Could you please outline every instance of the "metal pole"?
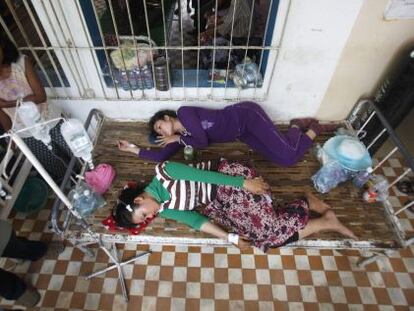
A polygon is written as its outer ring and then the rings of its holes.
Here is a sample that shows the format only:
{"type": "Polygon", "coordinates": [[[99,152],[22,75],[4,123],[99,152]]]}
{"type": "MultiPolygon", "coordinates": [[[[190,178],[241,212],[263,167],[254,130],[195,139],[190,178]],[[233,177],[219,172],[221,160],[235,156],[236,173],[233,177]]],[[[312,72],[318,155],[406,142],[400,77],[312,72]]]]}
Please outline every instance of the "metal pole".
{"type": "Polygon", "coordinates": [[[85,222],[76,210],[74,209],[72,204],[66,196],[44,168],[42,164],[38,160],[22,139],[15,133],[11,133],[10,138],[14,141],[17,146],[26,157],[33,165],[39,173],[56,194],[59,198],[68,208],[75,217],[81,221],[85,222]]]}

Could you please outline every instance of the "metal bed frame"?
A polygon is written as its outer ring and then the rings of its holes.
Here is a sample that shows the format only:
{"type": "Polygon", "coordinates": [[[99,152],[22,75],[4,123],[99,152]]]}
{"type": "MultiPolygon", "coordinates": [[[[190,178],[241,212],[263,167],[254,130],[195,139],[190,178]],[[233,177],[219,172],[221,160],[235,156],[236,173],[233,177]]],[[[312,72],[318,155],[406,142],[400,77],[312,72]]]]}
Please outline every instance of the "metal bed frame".
{"type": "MultiPolygon", "coordinates": [[[[389,187],[392,187],[414,169],[414,161],[385,118],[373,101],[365,100],[357,104],[345,122],[348,128],[357,134],[363,131],[367,124],[377,115],[383,125],[385,130],[381,131],[380,136],[387,131],[396,146],[391,153],[386,156],[374,169],[375,172],[382,164],[398,150],[406,161],[409,168],[392,182],[389,187]],[[362,114],[366,110],[370,111],[364,121],[362,114]]],[[[183,237],[165,236],[161,237],[146,235],[145,233],[135,236],[122,234],[106,233],[100,233],[102,240],[112,243],[160,244],[212,245],[231,245],[226,242],[217,238],[183,237]]],[[[383,247],[378,243],[367,241],[339,240],[302,240],[285,247],[327,248],[341,249],[350,248],[362,250],[378,250],[379,254],[389,251],[389,247],[387,248],[383,247]]],[[[398,214],[414,204],[412,202],[395,212],[391,204],[388,200],[384,204],[385,212],[389,220],[396,235],[395,249],[407,246],[413,243],[413,239],[407,239],[404,231],[398,219],[398,214]]],[[[64,235],[71,221],[72,217],[69,212],[63,220],[63,227],[58,227],[59,203],[58,198],[53,207],[52,218],[53,227],[56,233],[64,235]]],[[[72,233],[68,237],[78,247],[83,248],[83,244],[88,245],[93,239],[88,233],[82,232],[72,233]]],[[[103,121],[103,117],[101,113],[94,109],[91,113],[86,123],[88,129],[93,117],[97,117],[101,119],[96,130],[94,142],[95,144],[99,133],[99,127],[103,121]]],[[[61,189],[65,189],[70,178],[70,171],[68,170],[67,174],[61,189]]],[[[72,158],[70,169],[71,170],[76,160],[72,158]]],[[[377,141],[378,137],[375,137],[373,141],[377,141]]],[[[372,143],[368,144],[368,150],[372,143]]],[[[87,248],[83,251],[89,252],[87,248]]],[[[367,263],[361,263],[362,266],[367,263]]]]}
{"type": "MultiPolygon", "coordinates": [[[[53,204],[51,220],[53,231],[63,239],[67,239],[86,254],[93,255],[91,250],[86,246],[98,244],[115,264],[111,266],[86,277],[88,279],[113,268],[117,268],[124,298],[128,299],[125,282],[121,266],[133,262],[142,256],[151,253],[151,251],[145,252],[123,263],[118,260],[116,243],[154,244],[221,245],[221,246],[230,245],[225,241],[213,238],[200,238],[156,237],[143,234],[135,236],[112,233],[98,233],[91,231],[88,223],[82,219],[77,219],[67,210],[58,196],[53,204]]],[[[382,257],[391,255],[391,253],[414,243],[414,237],[407,237],[398,219],[399,214],[414,204],[413,202],[407,204],[395,212],[388,199],[384,204],[385,212],[397,234],[398,244],[395,249],[381,249],[378,245],[360,241],[345,240],[339,241],[303,240],[285,247],[328,248],[340,249],[349,248],[361,250],[368,250],[373,253],[369,256],[360,258],[358,265],[362,267],[382,257]]],[[[385,128],[373,141],[377,140],[380,136],[387,132],[396,146],[374,169],[376,170],[389,158],[395,153],[399,151],[409,167],[405,172],[392,181],[389,187],[392,187],[414,169],[414,161],[406,148],[396,135],[384,116],[372,100],[363,100],[358,103],[350,114],[345,122],[349,130],[353,130],[358,135],[376,115],[385,128]]],[[[93,139],[94,145],[96,145],[104,118],[103,114],[97,110],[92,110],[85,123],[85,127],[93,139]]],[[[73,156],[60,188],[63,193],[74,184],[71,178],[77,159],[73,156]]],[[[86,168],[83,164],[80,174],[82,175],[86,168]]],[[[369,149],[373,142],[368,145],[369,149]]]]}
{"type": "MultiPolygon", "coordinates": [[[[379,168],[392,156],[398,152],[405,162],[407,168],[403,173],[398,176],[389,184],[388,189],[390,189],[410,173],[414,173],[414,158],[409,152],[405,146],[401,141],[389,123],[379,107],[373,100],[367,99],[361,99],[355,106],[349,115],[346,121],[349,129],[355,130],[357,136],[362,133],[369,123],[376,118],[382,123],[383,128],[367,145],[368,150],[374,145],[376,141],[384,135],[388,134],[390,139],[395,146],[373,169],[374,173],[379,168]]],[[[414,205],[414,201],[409,202],[399,209],[395,211],[389,199],[384,202],[385,210],[393,226],[395,231],[398,235],[400,245],[404,248],[414,244],[414,236],[407,236],[399,221],[398,215],[410,207],[414,205]]],[[[374,250],[370,256],[362,257],[357,264],[362,267],[382,257],[386,257],[397,250],[387,249],[389,250],[374,250]]]]}

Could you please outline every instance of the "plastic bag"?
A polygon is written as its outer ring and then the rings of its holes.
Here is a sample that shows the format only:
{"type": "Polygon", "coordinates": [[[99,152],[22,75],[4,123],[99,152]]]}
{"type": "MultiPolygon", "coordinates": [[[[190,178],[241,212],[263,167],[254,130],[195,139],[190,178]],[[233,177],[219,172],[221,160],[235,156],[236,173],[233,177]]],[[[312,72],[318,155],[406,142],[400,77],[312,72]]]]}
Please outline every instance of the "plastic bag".
{"type": "Polygon", "coordinates": [[[363,194],[363,198],[366,202],[371,203],[378,201],[378,202],[382,202],[387,200],[389,196],[389,189],[388,191],[389,184],[387,180],[384,176],[380,175],[372,175],[368,183],[368,189],[363,194]]]}
{"type": "Polygon", "coordinates": [[[326,193],[337,186],[340,183],[345,181],[349,179],[351,172],[343,168],[338,162],[334,161],[329,161],[321,167],[317,173],[311,177],[315,188],[318,192],[322,193],[326,193]]]}
{"type": "Polygon", "coordinates": [[[97,166],[94,170],[89,171],[85,173],[85,182],[96,192],[100,194],[104,194],[110,187],[116,175],[115,169],[109,164],[102,163],[97,166]]]}

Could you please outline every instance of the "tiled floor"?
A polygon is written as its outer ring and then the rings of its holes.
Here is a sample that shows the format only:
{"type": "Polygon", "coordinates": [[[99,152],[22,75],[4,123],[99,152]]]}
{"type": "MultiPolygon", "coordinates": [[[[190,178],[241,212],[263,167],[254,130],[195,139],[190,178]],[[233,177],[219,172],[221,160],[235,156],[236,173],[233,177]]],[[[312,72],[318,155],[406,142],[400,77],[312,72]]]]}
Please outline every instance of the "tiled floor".
{"type": "MultiPolygon", "coordinates": [[[[407,248],[362,269],[355,266],[360,252],[353,250],[339,252],[334,250],[294,249],[286,248],[272,251],[266,255],[254,250],[241,253],[237,248],[173,246],[151,246],[152,254],[137,261],[135,265],[129,264],[124,269],[130,296],[129,304],[123,301],[115,270],[88,281],[82,276],[107,266],[109,260],[101,250],[92,259],[68,245],[62,254],[32,263],[26,262],[16,267],[14,271],[39,289],[43,298],[35,310],[215,310],[402,310],[414,310],[414,247],[407,248]]],[[[13,219],[13,226],[19,233],[32,239],[52,240],[57,238],[48,229],[49,210],[45,209],[33,216],[27,217],[18,213],[13,219]]],[[[131,257],[138,251],[149,249],[147,245],[135,246],[119,246],[124,260],[131,257]]],[[[407,212],[402,213],[402,225],[413,234],[414,213],[407,212]]],[[[394,190],[392,200],[399,207],[408,197],[394,190]]],[[[398,160],[390,159],[385,174],[392,177],[394,169],[400,165],[398,160]]],[[[0,307],[13,308],[12,302],[1,300],[0,307]]]]}

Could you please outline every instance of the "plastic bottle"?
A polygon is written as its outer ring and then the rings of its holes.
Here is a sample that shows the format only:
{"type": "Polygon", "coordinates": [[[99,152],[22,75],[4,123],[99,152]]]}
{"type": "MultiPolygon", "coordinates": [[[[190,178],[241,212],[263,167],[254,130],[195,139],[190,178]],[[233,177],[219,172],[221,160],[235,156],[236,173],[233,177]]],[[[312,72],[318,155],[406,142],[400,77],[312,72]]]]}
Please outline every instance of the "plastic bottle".
{"type": "Polygon", "coordinates": [[[31,127],[29,130],[35,139],[42,141],[48,148],[50,150],[52,149],[51,142],[51,137],[49,133],[50,129],[48,124],[41,124],[45,122],[45,121],[42,117],[36,104],[32,102],[23,102],[17,109],[18,116],[22,122],[26,127],[31,127]]]}
{"type": "Polygon", "coordinates": [[[131,89],[130,81],[129,80],[129,76],[126,70],[120,70],[120,83],[123,90],[128,91],[131,89]]]}
{"type": "Polygon", "coordinates": [[[252,60],[248,57],[246,57],[244,62],[236,65],[234,74],[233,79],[234,82],[237,86],[242,88],[249,87],[261,86],[263,82],[262,76],[256,63],[252,62],[252,60]]]}
{"type": "Polygon", "coordinates": [[[387,180],[383,176],[379,175],[372,175],[368,183],[368,190],[363,193],[363,198],[366,202],[371,203],[372,203],[376,201],[382,202],[388,199],[389,195],[389,189],[388,191],[389,184],[387,180]]]}
{"type": "Polygon", "coordinates": [[[152,76],[152,72],[148,65],[144,65],[142,68],[141,72],[144,79],[144,84],[147,89],[152,89],[154,86],[153,78],[152,76]]]}
{"type": "Polygon", "coordinates": [[[79,194],[76,190],[72,196],[72,203],[77,212],[83,217],[90,215],[94,210],[95,203],[93,202],[93,198],[91,195],[89,190],[85,190],[79,194]]]}
{"type": "Polygon", "coordinates": [[[321,168],[316,174],[311,177],[315,188],[318,192],[322,193],[326,193],[337,186],[340,183],[348,180],[350,176],[350,172],[343,168],[338,162],[334,161],[329,161],[321,167],[321,168]]]}
{"type": "Polygon", "coordinates": [[[0,182],[0,196],[1,198],[5,198],[7,195],[7,194],[3,189],[3,187],[1,181],[0,182]]]}
{"type": "Polygon", "coordinates": [[[145,89],[145,86],[143,74],[139,67],[135,67],[132,71],[137,84],[137,88],[141,90],[145,89]]]}
{"type": "Polygon", "coordinates": [[[80,121],[76,119],[70,119],[62,124],[61,129],[61,133],[72,152],[76,157],[80,157],[89,164],[90,169],[93,169],[94,167],[92,160],[92,151],[93,147],[89,136],[80,121]]]}
{"type": "Polygon", "coordinates": [[[84,217],[89,215],[97,209],[105,205],[106,203],[104,199],[98,194],[93,191],[82,181],[76,188],[70,191],[69,195],[69,199],[72,203],[73,206],[80,215],[84,217]]]}
{"type": "Polygon", "coordinates": [[[130,70],[128,70],[129,79],[130,85],[132,90],[137,90],[139,88],[136,74],[135,73],[134,69],[130,70]]]}
{"type": "Polygon", "coordinates": [[[320,163],[324,163],[322,162],[323,158],[323,152],[324,152],[322,147],[320,143],[317,143],[313,148],[313,153],[317,159],[320,163]]]}
{"type": "Polygon", "coordinates": [[[186,145],[184,149],[184,159],[188,161],[194,160],[194,150],[192,146],[188,145],[186,145]]]}
{"type": "Polygon", "coordinates": [[[360,171],[354,176],[353,181],[354,186],[358,188],[362,188],[370,179],[373,169],[370,167],[365,170],[361,171],[360,171]]]}

